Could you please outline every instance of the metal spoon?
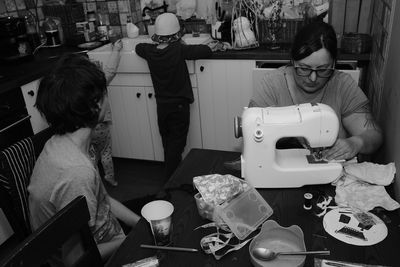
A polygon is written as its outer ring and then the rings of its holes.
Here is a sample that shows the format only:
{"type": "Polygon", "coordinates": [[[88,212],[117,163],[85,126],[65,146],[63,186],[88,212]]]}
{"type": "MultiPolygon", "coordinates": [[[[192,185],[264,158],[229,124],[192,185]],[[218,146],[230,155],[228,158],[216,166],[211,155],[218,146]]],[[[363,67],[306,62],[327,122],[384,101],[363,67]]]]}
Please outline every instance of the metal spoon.
{"type": "Polygon", "coordinates": [[[279,255],[330,255],[330,251],[308,251],[288,252],[275,252],[269,249],[260,247],[255,247],[252,251],[253,256],[260,260],[269,261],[274,259],[279,255]]]}

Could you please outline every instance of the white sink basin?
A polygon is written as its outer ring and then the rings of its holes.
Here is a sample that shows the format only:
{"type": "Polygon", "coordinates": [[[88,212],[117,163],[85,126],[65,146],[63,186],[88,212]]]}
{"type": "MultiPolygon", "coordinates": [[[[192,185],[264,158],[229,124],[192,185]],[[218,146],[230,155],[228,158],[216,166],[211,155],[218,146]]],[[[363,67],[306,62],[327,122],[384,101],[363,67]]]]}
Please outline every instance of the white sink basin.
{"type": "Polygon", "coordinates": [[[201,44],[205,44],[209,43],[212,39],[210,35],[210,34],[201,33],[199,37],[193,37],[192,34],[185,34],[182,38],[185,42],[186,44],[191,45],[201,44]]]}

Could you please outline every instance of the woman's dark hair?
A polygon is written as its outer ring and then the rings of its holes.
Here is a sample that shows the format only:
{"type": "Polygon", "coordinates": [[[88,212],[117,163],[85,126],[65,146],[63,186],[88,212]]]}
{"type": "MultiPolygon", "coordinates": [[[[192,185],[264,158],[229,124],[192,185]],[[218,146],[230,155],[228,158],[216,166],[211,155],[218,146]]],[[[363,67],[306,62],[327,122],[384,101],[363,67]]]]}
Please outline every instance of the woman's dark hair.
{"type": "Polygon", "coordinates": [[[64,134],[69,132],[73,132],[80,128],[88,127],[93,128],[98,122],[98,118],[100,111],[98,103],[102,100],[106,91],[106,79],[103,71],[86,57],[81,55],[68,55],[61,58],[56,64],[55,68],[41,80],[38,91],[35,107],[40,111],[47,121],[54,129],[57,134],[64,134]]]}
{"type": "Polygon", "coordinates": [[[336,34],[334,29],[331,25],[319,20],[310,23],[306,25],[296,34],[292,47],[291,52],[291,56],[293,60],[297,61],[303,59],[307,57],[313,53],[325,47],[329,51],[334,61],[337,57],[337,43],[336,34]]]}

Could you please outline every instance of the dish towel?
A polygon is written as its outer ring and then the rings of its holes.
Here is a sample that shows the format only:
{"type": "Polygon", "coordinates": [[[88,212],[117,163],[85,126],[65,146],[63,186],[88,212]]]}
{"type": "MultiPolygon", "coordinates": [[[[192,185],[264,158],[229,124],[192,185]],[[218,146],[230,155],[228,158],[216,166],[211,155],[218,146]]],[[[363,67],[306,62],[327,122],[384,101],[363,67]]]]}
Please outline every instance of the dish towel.
{"type": "Polygon", "coordinates": [[[339,205],[348,206],[366,211],[369,211],[376,207],[382,207],[388,210],[394,210],[400,207],[399,203],[392,199],[386,191],[384,186],[391,184],[394,178],[396,171],[395,164],[391,163],[383,165],[366,162],[362,163],[358,163],[345,165],[343,169],[343,175],[332,183],[336,188],[335,202],[339,205]]]}

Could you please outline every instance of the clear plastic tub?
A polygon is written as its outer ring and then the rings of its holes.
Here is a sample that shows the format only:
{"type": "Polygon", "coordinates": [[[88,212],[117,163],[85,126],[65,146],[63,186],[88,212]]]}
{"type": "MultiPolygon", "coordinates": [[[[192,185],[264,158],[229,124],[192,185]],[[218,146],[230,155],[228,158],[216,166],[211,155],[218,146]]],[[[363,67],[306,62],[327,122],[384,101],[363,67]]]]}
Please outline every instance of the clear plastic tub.
{"type": "Polygon", "coordinates": [[[244,239],[255,230],[274,213],[270,206],[258,192],[255,188],[250,188],[233,199],[228,203],[216,207],[216,212],[229,227],[238,239],[242,240],[244,239]]]}

